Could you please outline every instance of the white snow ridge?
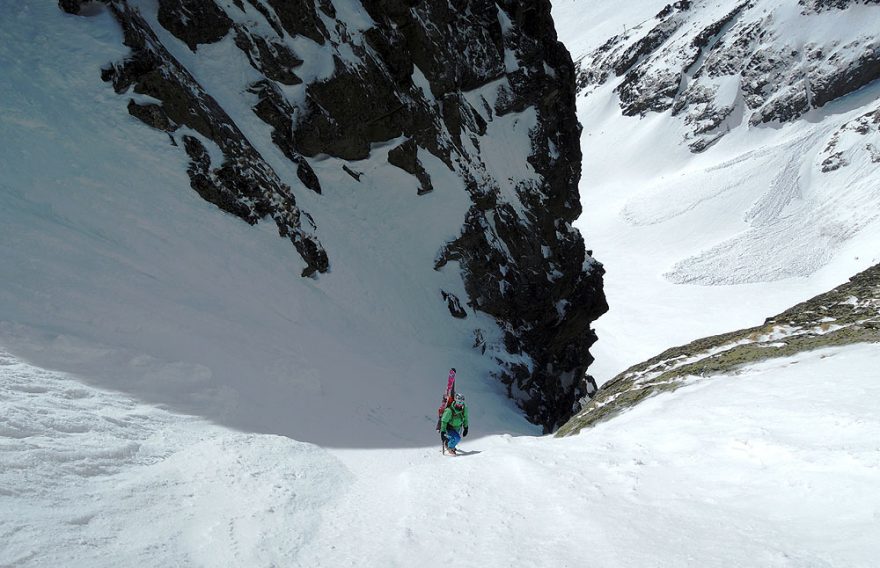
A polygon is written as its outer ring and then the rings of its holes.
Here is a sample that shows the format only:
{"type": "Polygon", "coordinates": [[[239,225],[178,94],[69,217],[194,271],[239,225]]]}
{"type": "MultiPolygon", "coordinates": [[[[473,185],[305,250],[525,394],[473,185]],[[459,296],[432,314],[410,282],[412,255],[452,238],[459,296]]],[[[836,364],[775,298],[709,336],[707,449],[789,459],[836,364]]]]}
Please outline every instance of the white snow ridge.
{"type": "MultiPolygon", "coordinates": [[[[127,55],[119,27],[101,2],[86,3],[79,17],[63,13],[54,1],[8,5],[0,22],[0,500],[0,568],[238,567],[247,568],[425,567],[490,568],[874,568],[880,557],[880,350],[876,343],[851,343],[748,364],[645,399],[630,409],[568,438],[542,436],[489,373],[496,366],[475,347],[474,325],[484,333],[477,346],[498,344],[495,320],[471,309],[466,322],[451,317],[436,287],[468,300],[454,260],[441,272],[430,264],[439,244],[454,239],[470,202],[450,168],[421,148],[417,154],[436,188],[417,196],[412,177],[386,163],[391,142],[357,163],[365,179],[359,182],[329,155],[311,159],[324,193],[298,192],[297,203],[313,214],[334,265],[317,280],[301,277],[303,262],[271,224],[247,225],[190,191],[186,157],[161,133],[126,114],[127,99],[100,81],[100,68],[127,55]],[[436,409],[451,365],[469,405],[471,425],[457,457],[443,455],[436,431],[436,409]]],[[[716,82],[703,107],[731,107],[705,147],[692,151],[694,123],[669,109],[624,116],[615,72],[577,96],[584,158],[579,229],[603,266],[610,312],[598,321],[593,374],[601,385],[633,364],[691,340],[753,325],[880,262],[880,85],[875,81],[788,121],[752,122],[739,74],[705,78],[693,67],[670,97],[716,82]]],[[[818,44],[834,45],[840,61],[858,61],[857,43],[880,28],[877,1],[757,0],[748,4],[769,27],[766,50],[789,37],[803,59],[777,77],[808,77],[826,61],[807,57],[818,44]]],[[[552,9],[560,39],[584,66],[616,34],[620,53],[645,37],[669,0],[558,0],[552,9]]],[[[212,54],[201,73],[230,115],[284,179],[298,174],[239,95],[254,73],[229,38],[197,49],[212,54]]],[[[675,31],[635,62],[673,76],[695,34],[742,4],[694,1],[670,4],[675,31]]],[[[479,151],[498,162],[527,153],[525,133],[535,127],[534,112],[495,117],[479,151]]],[[[329,26],[331,10],[359,35],[373,25],[360,2],[320,0],[316,18],[329,26]]],[[[306,79],[331,75],[336,63],[316,41],[289,37],[307,57],[296,72],[306,79]]],[[[274,26],[265,15],[276,0],[221,1],[254,29],[274,26]]],[[[880,289],[872,299],[851,298],[865,312],[860,331],[880,326],[880,289]]],[[[511,177],[499,190],[517,214],[525,215],[521,193],[511,177]]],[[[468,93],[481,113],[503,91],[492,85],[468,93]]],[[[424,71],[415,66],[411,78],[429,100],[434,98],[424,71]]],[[[817,318],[816,334],[841,331],[832,318],[817,318]]],[[[753,22],[740,14],[718,29],[734,31],[753,22]]],[[[131,1],[154,17],[160,0],[131,1]]],[[[284,87],[292,102],[305,97],[301,84],[284,87]]],[[[560,318],[577,307],[563,299],[554,305],[560,318]]],[[[511,165],[520,177],[535,173],[528,163],[511,165]]],[[[502,60],[508,72],[518,64],[511,49],[502,60]]],[[[452,2],[448,9],[471,10],[480,3],[452,2]]],[[[196,57],[179,41],[179,58],[196,57]]],[[[388,10],[408,9],[409,3],[388,2],[388,10]]]]}

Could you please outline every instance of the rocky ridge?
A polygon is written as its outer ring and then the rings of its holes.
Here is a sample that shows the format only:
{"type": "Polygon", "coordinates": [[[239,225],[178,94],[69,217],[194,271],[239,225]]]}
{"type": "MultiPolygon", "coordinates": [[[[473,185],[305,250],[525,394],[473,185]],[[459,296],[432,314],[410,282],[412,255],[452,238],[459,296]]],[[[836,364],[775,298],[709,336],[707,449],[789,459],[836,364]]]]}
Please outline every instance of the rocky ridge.
{"type": "Polygon", "coordinates": [[[640,117],[650,112],[668,112],[682,119],[686,131],[685,138],[693,152],[703,151],[744,120],[751,126],[790,122],[815,109],[837,100],[880,78],[880,46],[875,33],[880,14],[877,0],[801,0],[797,6],[775,0],[748,0],[720,4],[703,1],[682,0],[666,6],[656,16],[625,30],[578,60],[578,89],[587,96],[605,83],[614,83],[623,115],[640,117]]]}
{"type": "MultiPolygon", "coordinates": [[[[585,372],[592,358],[588,350],[596,338],[589,324],[607,309],[602,291],[602,266],[585,252],[582,237],[570,224],[579,216],[580,130],[575,113],[574,67],[566,49],[556,39],[548,2],[417,2],[405,0],[370,0],[344,5],[325,0],[160,0],[157,5],[136,0],[102,0],[121,26],[131,55],[106,67],[101,77],[129,99],[128,113],[166,134],[188,155],[191,186],[205,199],[252,224],[270,216],[283,236],[290,239],[306,264],[303,275],[314,276],[332,269],[333,253],[320,243],[320,224],[298,207],[294,195],[303,190],[321,194],[327,183],[315,171],[312,160],[331,157],[355,180],[370,176],[354,163],[371,157],[377,146],[390,145],[387,162],[412,176],[415,194],[422,195],[436,191],[430,170],[438,164],[459,178],[471,201],[458,238],[438,245],[437,257],[424,260],[439,271],[459,268],[468,299],[438,289],[437,299],[447,304],[451,317],[467,318],[466,306],[494,317],[501,331],[501,342],[486,343],[484,330],[474,328],[475,346],[496,360],[498,377],[532,420],[550,430],[570,416],[592,383],[585,372]],[[255,116],[271,129],[271,142],[295,167],[296,179],[285,178],[263,158],[233,118],[181,62],[201,57],[204,45],[234,44],[237,55],[260,76],[241,91],[255,116]],[[525,141],[514,156],[489,154],[482,149],[512,129],[525,141]]],[[[73,15],[95,2],[59,0],[60,7],[73,15]]]]}
{"type": "MultiPolygon", "coordinates": [[[[117,93],[132,93],[158,102],[139,102],[130,97],[128,107],[130,114],[152,127],[169,133],[172,144],[177,144],[176,133],[190,159],[189,173],[192,188],[208,201],[252,224],[268,216],[274,220],[281,236],[289,238],[307,265],[303,272],[304,276],[328,270],[328,256],[314,233],[316,228],[309,216],[298,209],[291,189],[263,159],[231,118],[164,46],[138,11],[124,2],[108,2],[108,7],[122,26],[125,36],[124,43],[133,51],[125,61],[109,65],[102,72],[102,78],[112,84],[117,93]],[[222,163],[214,164],[206,146],[217,146],[224,157],[222,163]]],[[[219,37],[219,31],[195,27],[197,40],[207,41],[219,37]]],[[[61,5],[69,11],[78,11],[78,4],[64,0],[61,5]]],[[[206,12],[211,23],[220,17],[216,12],[206,12]]],[[[169,17],[166,10],[160,9],[160,19],[169,17]]]]}
{"type": "Polygon", "coordinates": [[[871,164],[880,164],[880,106],[878,108],[843,124],[833,133],[824,149],[820,152],[818,160],[821,164],[822,173],[828,173],[849,165],[858,159],[855,154],[866,153],[871,164]]]}
{"type": "Polygon", "coordinates": [[[585,403],[585,407],[557,432],[558,436],[574,435],[583,429],[617,415],[648,397],[721,374],[735,373],[738,367],[767,359],[785,357],[804,351],[857,343],[880,343],[880,265],[876,265],[850,278],[849,282],[767,319],[762,325],[701,339],[682,346],[672,348],[644,362],[631,367],[601,387],[594,397],[585,403]]]}

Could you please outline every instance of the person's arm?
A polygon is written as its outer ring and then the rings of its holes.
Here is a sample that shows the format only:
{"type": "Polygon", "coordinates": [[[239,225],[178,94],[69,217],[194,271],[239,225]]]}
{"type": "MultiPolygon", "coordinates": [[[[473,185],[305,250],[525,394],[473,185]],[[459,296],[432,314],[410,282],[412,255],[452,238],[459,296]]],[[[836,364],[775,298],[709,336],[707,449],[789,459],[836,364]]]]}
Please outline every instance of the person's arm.
{"type": "Polygon", "coordinates": [[[447,407],[444,411],[441,417],[440,430],[441,433],[446,432],[447,427],[452,415],[451,408],[447,407]]]}

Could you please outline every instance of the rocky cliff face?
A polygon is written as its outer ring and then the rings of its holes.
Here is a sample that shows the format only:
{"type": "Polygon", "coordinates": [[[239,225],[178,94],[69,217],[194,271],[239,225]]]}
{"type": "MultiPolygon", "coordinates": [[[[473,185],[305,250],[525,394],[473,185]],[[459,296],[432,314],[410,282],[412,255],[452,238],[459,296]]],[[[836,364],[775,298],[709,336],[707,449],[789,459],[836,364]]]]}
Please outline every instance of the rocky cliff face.
{"type": "MultiPolygon", "coordinates": [[[[101,77],[129,99],[128,112],[149,126],[163,131],[188,156],[191,187],[208,201],[252,224],[270,217],[306,263],[303,275],[315,277],[333,268],[333,251],[322,246],[320,224],[298,206],[294,196],[304,191],[320,194],[328,182],[315,173],[314,160],[332,157],[356,180],[369,175],[356,164],[388,145],[387,162],[412,176],[414,191],[421,196],[436,190],[436,166],[454,174],[472,201],[456,240],[438,244],[437,257],[424,259],[438,271],[460,270],[467,299],[438,289],[438,300],[447,303],[451,317],[468,317],[463,304],[493,317],[501,331],[500,345],[486,345],[483,330],[475,329],[475,346],[497,361],[497,374],[531,420],[551,429],[570,416],[592,380],[584,374],[592,359],[588,350],[596,338],[589,324],[607,309],[602,291],[602,267],[585,250],[581,236],[571,225],[581,212],[577,188],[581,163],[578,122],[575,113],[575,70],[568,52],[556,39],[548,2],[364,0],[359,4],[326,0],[160,0],[157,4],[130,0],[103,0],[122,28],[130,56],[107,65],[101,77]],[[295,180],[271,167],[226,108],[187,68],[217,43],[255,72],[243,92],[235,94],[270,131],[271,143],[291,162],[295,180]]],[[[97,4],[80,0],[59,0],[61,8],[74,15],[97,4]]]]}
{"type": "Polygon", "coordinates": [[[616,89],[623,114],[631,116],[668,111],[682,118],[691,151],[701,152],[746,118],[750,126],[789,122],[846,95],[880,78],[880,45],[876,36],[877,18],[876,0],[800,0],[799,4],[762,0],[722,3],[683,0],[667,6],[653,17],[611,38],[578,62],[578,87],[588,93],[614,77],[623,77],[616,89]]]}

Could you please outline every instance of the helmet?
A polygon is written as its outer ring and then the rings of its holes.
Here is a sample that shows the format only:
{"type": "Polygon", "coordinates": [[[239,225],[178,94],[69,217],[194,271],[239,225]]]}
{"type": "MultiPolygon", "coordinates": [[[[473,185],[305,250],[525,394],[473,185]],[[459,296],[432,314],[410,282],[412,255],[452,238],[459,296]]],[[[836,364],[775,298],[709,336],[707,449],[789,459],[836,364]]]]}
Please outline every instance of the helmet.
{"type": "Polygon", "coordinates": [[[460,393],[456,393],[454,399],[454,405],[459,408],[464,406],[465,399],[464,395],[460,393]]]}

